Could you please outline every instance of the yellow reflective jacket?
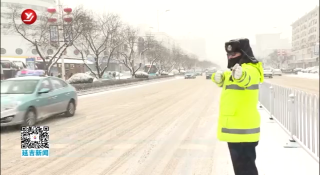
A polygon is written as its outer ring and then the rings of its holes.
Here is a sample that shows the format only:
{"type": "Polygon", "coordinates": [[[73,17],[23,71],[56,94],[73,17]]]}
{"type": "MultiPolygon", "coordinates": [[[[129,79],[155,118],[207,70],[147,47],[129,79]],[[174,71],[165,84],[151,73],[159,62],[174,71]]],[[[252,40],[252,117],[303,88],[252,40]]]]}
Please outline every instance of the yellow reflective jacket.
{"type": "MultiPolygon", "coordinates": [[[[223,74],[223,81],[217,85],[223,88],[220,99],[220,106],[218,126],[218,138],[220,141],[233,142],[254,142],[259,141],[260,137],[260,116],[259,112],[257,108],[259,95],[259,84],[264,81],[263,70],[261,62],[256,64],[250,63],[242,64],[241,66],[243,70],[243,76],[238,80],[233,79],[231,75],[231,71],[225,71],[223,74]]],[[[213,74],[211,78],[214,83],[214,78],[215,74],[213,74]]]]}

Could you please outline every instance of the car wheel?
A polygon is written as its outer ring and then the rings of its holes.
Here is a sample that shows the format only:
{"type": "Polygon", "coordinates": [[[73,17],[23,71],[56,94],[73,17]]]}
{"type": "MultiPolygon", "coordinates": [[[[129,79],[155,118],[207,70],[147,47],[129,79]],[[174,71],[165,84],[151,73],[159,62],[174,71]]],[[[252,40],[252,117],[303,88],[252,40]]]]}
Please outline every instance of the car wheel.
{"type": "Polygon", "coordinates": [[[34,126],[36,124],[37,120],[37,115],[34,108],[29,108],[26,113],[24,119],[22,126],[34,126]]]}
{"type": "Polygon", "coordinates": [[[70,117],[74,116],[75,114],[76,109],[75,104],[73,100],[69,100],[71,101],[68,103],[67,109],[65,113],[65,116],[70,117]]]}

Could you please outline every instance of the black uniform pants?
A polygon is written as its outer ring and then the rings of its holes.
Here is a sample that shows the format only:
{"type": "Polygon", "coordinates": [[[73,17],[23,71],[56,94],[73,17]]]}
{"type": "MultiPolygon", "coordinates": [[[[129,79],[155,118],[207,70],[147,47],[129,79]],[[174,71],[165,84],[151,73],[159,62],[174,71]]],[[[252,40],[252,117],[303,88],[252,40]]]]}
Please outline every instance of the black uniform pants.
{"type": "Polygon", "coordinates": [[[232,161],[235,174],[236,175],[258,175],[258,171],[255,163],[256,157],[256,151],[255,149],[258,144],[258,142],[244,142],[242,143],[228,143],[228,146],[230,153],[232,161]]]}

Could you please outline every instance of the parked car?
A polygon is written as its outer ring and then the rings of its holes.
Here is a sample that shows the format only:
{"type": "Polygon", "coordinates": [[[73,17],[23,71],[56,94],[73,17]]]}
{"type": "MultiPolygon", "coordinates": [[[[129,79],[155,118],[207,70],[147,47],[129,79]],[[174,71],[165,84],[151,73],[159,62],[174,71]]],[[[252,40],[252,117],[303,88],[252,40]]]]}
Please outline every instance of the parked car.
{"type": "Polygon", "coordinates": [[[212,74],[216,72],[215,70],[208,70],[206,73],[206,79],[211,79],[212,74]]]}
{"type": "Polygon", "coordinates": [[[298,72],[301,72],[303,68],[296,68],[292,71],[296,74],[298,74],[298,72]]]}
{"type": "Polygon", "coordinates": [[[32,77],[23,77],[13,78],[1,81],[1,126],[15,125],[30,126],[35,125],[38,121],[51,116],[58,114],[63,114],[66,116],[70,117],[75,115],[76,108],[77,104],[77,93],[75,88],[71,85],[59,78],[53,77],[38,77],[34,76],[32,77]]]}
{"type": "Polygon", "coordinates": [[[310,71],[314,69],[314,67],[308,67],[306,68],[301,70],[301,72],[305,73],[309,73],[310,71]]]}
{"type": "Polygon", "coordinates": [[[309,73],[319,73],[319,66],[315,66],[314,68],[309,71],[309,73]]]}
{"type": "Polygon", "coordinates": [[[195,72],[193,72],[189,71],[188,73],[188,70],[185,74],[185,79],[195,79],[196,77],[196,76],[195,72]]]}
{"type": "Polygon", "coordinates": [[[282,71],[279,69],[273,69],[273,71],[272,72],[274,76],[277,75],[278,76],[282,76],[282,71]]]}
{"type": "Polygon", "coordinates": [[[265,69],[264,72],[264,77],[273,78],[273,73],[271,69],[265,69]]]}

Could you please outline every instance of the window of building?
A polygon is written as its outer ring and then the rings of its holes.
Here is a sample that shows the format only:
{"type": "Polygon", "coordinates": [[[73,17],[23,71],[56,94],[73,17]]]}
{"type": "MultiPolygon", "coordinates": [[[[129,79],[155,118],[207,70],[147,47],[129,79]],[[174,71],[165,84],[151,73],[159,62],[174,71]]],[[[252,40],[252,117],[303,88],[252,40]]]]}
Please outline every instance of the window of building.
{"type": "Polygon", "coordinates": [[[12,67],[12,63],[9,61],[1,61],[1,67],[5,69],[10,69],[12,67]]]}
{"type": "Polygon", "coordinates": [[[23,51],[21,48],[17,48],[15,52],[16,52],[16,54],[20,55],[24,52],[23,51]]]}
{"type": "Polygon", "coordinates": [[[1,54],[6,54],[6,49],[2,48],[1,49],[1,54]]]}
{"type": "Polygon", "coordinates": [[[37,55],[38,54],[36,49],[32,49],[32,54],[37,55]]]}

